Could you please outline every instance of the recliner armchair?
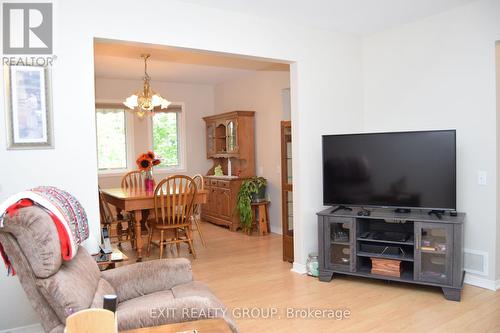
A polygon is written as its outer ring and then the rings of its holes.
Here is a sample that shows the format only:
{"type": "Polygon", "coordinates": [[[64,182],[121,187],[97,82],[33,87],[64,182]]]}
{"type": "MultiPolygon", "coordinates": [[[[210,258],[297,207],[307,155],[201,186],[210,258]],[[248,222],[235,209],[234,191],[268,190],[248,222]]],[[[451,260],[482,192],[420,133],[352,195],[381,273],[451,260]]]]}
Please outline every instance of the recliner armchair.
{"type": "Polygon", "coordinates": [[[132,264],[106,271],[100,272],[95,261],[83,247],[79,247],[77,255],[70,261],[62,262],[60,245],[56,228],[50,216],[41,208],[34,206],[20,209],[15,216],[5,218],[4,227],[0,229],[0,241],[33,307],[39,316],[45,332],[55,333],[64,332],[65,320],[70,314],[83,309],[102,307],[103,295],[114,294],[118,295],[117,317],[119,330],[124,330],[154,326],[189,320],[204,319],[200,317],[189,316],[201,314],[205,317],[219,317],[225,319],[233,332],[238,332],[237,328],[223,305],[203,283],[193,281],[190,262],[186,259],[164,259],[132,264]]]}

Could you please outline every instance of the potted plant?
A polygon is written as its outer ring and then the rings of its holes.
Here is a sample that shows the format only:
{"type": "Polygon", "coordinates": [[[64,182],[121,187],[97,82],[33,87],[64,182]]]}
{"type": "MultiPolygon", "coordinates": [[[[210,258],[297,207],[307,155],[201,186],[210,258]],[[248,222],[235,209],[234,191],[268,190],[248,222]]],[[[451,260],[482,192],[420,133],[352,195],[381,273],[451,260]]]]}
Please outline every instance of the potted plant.
{"type": "Polygon", "coordinates": [[[237,203],[236,207],[239,213],[240,217],[240,225],[243,231],[250,234],[252,227],[252,218],[253,220],[251,204],[253,202],[259,202],[265,199],[265,192],[267,184],[267,180],[262,177],[253,177],[244,181],[243,181],[237,196],[237,203]]]}

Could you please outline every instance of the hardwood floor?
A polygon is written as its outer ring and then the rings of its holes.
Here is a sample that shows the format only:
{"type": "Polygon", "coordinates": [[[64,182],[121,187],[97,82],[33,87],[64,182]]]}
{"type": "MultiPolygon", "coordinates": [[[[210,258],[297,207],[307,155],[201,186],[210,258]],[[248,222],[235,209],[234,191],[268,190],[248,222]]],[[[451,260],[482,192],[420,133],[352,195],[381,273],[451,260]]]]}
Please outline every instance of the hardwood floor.
{"type": "MultiPolygon", "coordinates": [[[[500,332],[500,293],[466,285],[463,291],[461,302],[445,301],[440,288],[435,288],[336,275],[330,283],[319,282],[317,279],[290,272],[291,264],[282,262],[281,236],[274,234],[266,236],[249,236],[203,222],[201,227],[208,247],[204,249],[195,234],[195,246],[198,258],[193,261],[187,252],[187,246],[182,246],[181,255],[192,260],[193,272],[195,279],[206,283],[229,309],[238,316],[243,308],[255,308],[265,315],[272,309],[276,309],[281,317],[251,319],[247,318],[235,318],[242,333],[249,332],[432,332],[500,332]],[[304,309],[308,308],[350,310],[350,317],[341,320],[329,319],[286,319],[287,308],[304,309]]],[[[133,253],[124,246],[124,252],[131,257],[129,263],[134,262],[133,253]]],[[[158,249],[156,248],[146,260],[158,258],[158,249]]],[[[165,250],[167,257],[175,257],[176,253],[165,250]]]]}

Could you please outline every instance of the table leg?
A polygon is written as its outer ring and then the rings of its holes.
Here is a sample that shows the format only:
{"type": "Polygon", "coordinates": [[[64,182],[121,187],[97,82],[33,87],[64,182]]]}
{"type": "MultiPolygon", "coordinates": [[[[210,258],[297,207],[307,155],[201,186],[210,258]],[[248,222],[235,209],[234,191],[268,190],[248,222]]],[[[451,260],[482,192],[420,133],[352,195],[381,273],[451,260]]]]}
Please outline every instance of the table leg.
{"type": "Polygon", "coordinates": [[[134,210],[135,236],[135,242],[137,254],[137,260],[138,262],[142,261],[142,248],[143,244],[142,239],[141,225],[142,215],[142,211],[140,210],[136,210],[135,212],[134,210]]]}
{"type": "Polygon", "coordinates": [[[142,225],[143,223],[147,231],[149,237],[149,233],[151,232],[148,222],[148,219],[150,214],[150,210],[148,209],[144,209],[146,210],[142,210],[143,217],[141,223],[142,225]]]}

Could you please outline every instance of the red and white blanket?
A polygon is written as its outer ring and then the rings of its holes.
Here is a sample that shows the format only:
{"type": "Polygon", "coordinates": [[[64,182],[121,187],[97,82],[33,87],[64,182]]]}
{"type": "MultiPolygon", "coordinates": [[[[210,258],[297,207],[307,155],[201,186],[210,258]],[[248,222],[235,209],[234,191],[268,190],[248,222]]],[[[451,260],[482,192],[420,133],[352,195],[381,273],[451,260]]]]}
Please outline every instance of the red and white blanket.
{"type": "MultiPolygon", "coordinates": [[[[67,192],[55,187],[47,186],[41,186],[30,190],[18,193],[13,195],[0,204],[0,228],[3,228],[4,219],[5,215],[14,216],[20,208],[36,205],[46,210],[51,217],[56,227],[61,245],[61,252],[63,260],[71,260],[76,254],[79,245],[89,237],[89,232],[87,216],[82,206],[76,198],[67,192]]],[[[0,243],[0,252],[8,269],[9,274],[15,274],[8,258],[0,243]]]]}

